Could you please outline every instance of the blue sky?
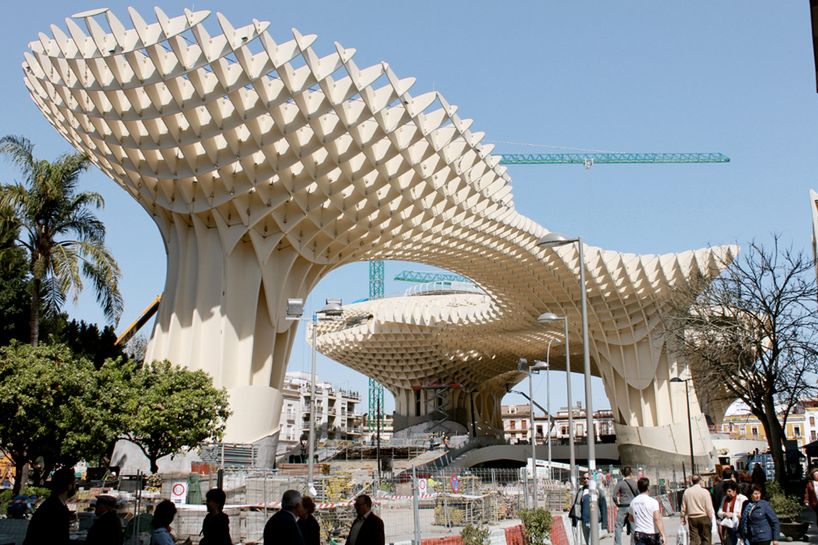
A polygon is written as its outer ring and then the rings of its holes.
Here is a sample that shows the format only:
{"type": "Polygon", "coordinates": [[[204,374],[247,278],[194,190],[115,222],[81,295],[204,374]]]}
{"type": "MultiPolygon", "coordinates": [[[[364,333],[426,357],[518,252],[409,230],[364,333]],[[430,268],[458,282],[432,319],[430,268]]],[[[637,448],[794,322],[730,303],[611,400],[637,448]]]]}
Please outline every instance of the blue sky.
{"type": "MultiPolygon", "coordinates": [[[[725,165],[574,166],[511,166],[517,210],[553,230],[582,235],[589,244],[630,252],[665,253],[715,244],[764,240],[774,231],[797,248],[810,251],[808,189],[815,184],[818,111],[808,2],[713,1],[659,2],[652,1],[503,3],[478,1],[414,2],[236,2],[162,2],[164,11],[173,16],[185,8],[221,10],[237,27],[255,18],[270,21],[273,37],[285,42],[292,27],[319,36],[315,49],[326,55],[336,42],[356,48],[359,67],[386,60],[401,77],[416,76],[415,95],[436,88],[491,141],[546,145],[552,148],[497,143],[498,152],[555,151],[560,147],[618,151],[720,151],[733,159],[725,165]]],[[[70,150],[31,102],[22,83],[20,64],[27,43],[72,13],[98,6],[93,3],[41,1],[0,18],[0,75],[0,134],[23,134],[37,143],[36,152],[47,159],[70,150]]],[[[84,176],[84,188],[101,192],[108,203],[102,215],[108,227],[108,241],[124,272],[122,288],[127,306],[119,328],[129,323],[164,286],[165,251],[157,231],[142,209],[96,169],[84,176]]],[[[310,297],[311,306],[332,295],[351,301],[367,295],[367,269],[365,263],[347,266],[327,275],[310,297]]],[[[319,363],[320,375],[342,386],[366,392],[366,378],[322,357],[319,363]]],[[[72,316],[92,321],[103,321],[90,292],[67,309],[72,316]]],[[[301,339],[292,352],[290,370],[308,369],[309,351],[301,339]]],[[[397,293],[407,287],[390,279],[406,266],[387,262],[386,293],[397,293]]],[[[552,380],[552,405],[564,403],[564,378],[552,380]]],[[[112,1],[105,4],[126,20],[128,2],[112,1]]],[[[153,4],[133,0],[132,4],[150,21],[153,4]]],[[[14,180],[16,173],[6,163],[0,164],[0,181],[14,180]]],[[[596,406],[608,406],[600,381],[593,392],[596,406]]],[[[543,400],[545,393],[542,385],[536,395],[543,400]]]]}

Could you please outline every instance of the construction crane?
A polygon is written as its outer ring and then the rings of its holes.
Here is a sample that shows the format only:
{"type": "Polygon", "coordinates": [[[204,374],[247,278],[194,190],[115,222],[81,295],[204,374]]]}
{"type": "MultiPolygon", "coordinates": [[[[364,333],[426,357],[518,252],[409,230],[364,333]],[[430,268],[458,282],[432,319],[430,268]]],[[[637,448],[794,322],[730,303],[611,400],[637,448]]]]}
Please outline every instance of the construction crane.
{"type": "Polygon", "coordinates": [[[471,280],[463,276],[451,273],[444,273],[428,272],[404,270],[394,277],[394,280],[398,281],[424,283],[437,282],[454,282],[471,283],[471,280]]]}
{"type": "MultiPolygon", "coordinates": [[[[383,385],[379,383],[374,379],[370,377],[368,381],[368,404],[367,427],[370,431],[374,431],[377,426],[377,421],[381,419],[384,405],[384,390],[383,385]]],[[[369,299],[378,299],[384,296],[384,260],[373,260],[369,262],[369,299]]]]}
{"type": "MultiPolygon", "coordinates": [[[[579,153],[554,153],[500,154],[500,165],[549,165],[582,164],[586,169],[596,164],[681,164],[704,163],[729,163],[731,158],[721,153],[706,152],[702,153],[641,153],[581,152],[579,153]]],[[[413,271],[404,271],[395,277],[395,280],[414,282],[447,281],[456,281],[471,282],[464,277],[448,273],[425,273],[413,271]]],[[[380,260],[370,261],[369,270],[369,299],[383,298],[384,280],[384,262],[380,260]]],[[[383,408],[383,386],[369,378],[369,415],[379,413],[378,408],[383,408]]],[[[375,422],[369,417],[369,429],[373,431],[375,422]]]]}
{"type": "Polygon", "coordinates": [[[559,153],[501,154],[501,165],[546,165],[581,164],[588,168],[594,164],[680,164],[703,163],[725,163],[730,162],[730,158],[720,153],[623,153],[602,152],[598,153],[559,153]]]}
{"type": "Polygon", "coordinates": [[[115,342],[115,346],[123,346],[155,315],[158,310],[159,305],[161,301],[161,294],[156,296],[156,297],[129,326],[119,336],[115,342]]]}

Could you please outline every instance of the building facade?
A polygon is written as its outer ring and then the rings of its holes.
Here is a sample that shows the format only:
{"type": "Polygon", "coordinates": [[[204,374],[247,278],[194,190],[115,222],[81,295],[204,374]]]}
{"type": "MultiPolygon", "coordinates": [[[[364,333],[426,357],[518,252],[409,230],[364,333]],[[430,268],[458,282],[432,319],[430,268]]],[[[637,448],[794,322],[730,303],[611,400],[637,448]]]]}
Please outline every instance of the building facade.
{"type": "MultiPolygon", "coordinates": [[[[362,415],[355,411],[360,399],[359,393],[338,388],[327,382],[317,380],[315,388],[316,396],[316,435],[319,440],[353,440],[361,437],[363,421],[362,415]]],[[[310,377],[308,373],[296,372],[287,372],[282,390],[284,400],[281,414],[278,452],[283,452],[299,444],[302,440],[306,441],[309,433],[310,399],[310,377]]]]}
{"type": "MultiPolygon", "coordinates": [[[[818,440],[818,399],[807,399],[799,402],[788,415],[784,430],[786,440],[796,441],[799,449],[809,443],[818,440]]],[[[746,406],[740,403],[736,403],[728,411],[720,426],[714,428],[713,432],[725,434],[731,439],[750,439],[763,441],[767,440],[764,428],[760,420],[752,414],[746,406]]]]}
{"type": "MultiPolygon", "coordinates": [[[[511,444],[530,443],[531,439],[530,413],[531,409],[530,404],[518,404],[514,405],[501,405],[501,412],[505,439],[511,444]]],[[[594,410],[594,429],[597,442],[614,442],[616,434],[613,414],[610,409],[594,410]]],[[[569,443],[570,431],[569,411],[567,407],[562,407],[554,415],[554,423],[550,431],[552,442],[556,444],[569,443]]],[[[586,411],[579,401],[572,413],[573,420],[574,438],[576,442],[584,442],[587,437],[587,430],[586,411]]],[[[539,414],[535,412],[534,422],[537,444],[544,444],[546,440],[549,420],[547,414],[539,414]]]]}

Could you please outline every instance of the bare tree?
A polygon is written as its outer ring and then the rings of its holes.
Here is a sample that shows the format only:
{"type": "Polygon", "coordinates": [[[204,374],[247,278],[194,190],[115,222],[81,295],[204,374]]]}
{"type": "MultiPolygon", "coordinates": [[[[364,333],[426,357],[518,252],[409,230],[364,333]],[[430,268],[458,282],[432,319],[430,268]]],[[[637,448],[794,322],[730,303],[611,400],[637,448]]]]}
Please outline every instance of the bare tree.
{"type": "Polygon", "coordinates": [[[675,292],[665,313],[665,326],[672,342],[690,364],[696,390],[704,398],[714,401],[742,400],[762,424],[775,464],[775,477],[782,485],[786,478],[784,450],[784,431],[787,419],[799,400],[815,394],[814,374],[818,371],[818,323],[816,279],[813,260],[792,249],[782,247],[780,237],[776,235],[768,248],[754,242],[712,282],[700,279],[675,292]]]}
{"type": "Polygon", "coordinates": [[[141,364],[144,361],[147,350],[148,342],[148,338],[143,334],[138,334],[128,341],[125,347],[125,353],[131,358],[141,364]]]}

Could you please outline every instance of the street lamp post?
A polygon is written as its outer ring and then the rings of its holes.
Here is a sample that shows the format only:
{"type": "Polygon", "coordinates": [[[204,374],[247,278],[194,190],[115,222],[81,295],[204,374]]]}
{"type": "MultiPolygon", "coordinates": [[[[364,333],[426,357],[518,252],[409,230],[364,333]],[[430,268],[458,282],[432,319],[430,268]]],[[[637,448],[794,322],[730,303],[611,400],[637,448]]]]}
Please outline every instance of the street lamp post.
{"type": "Polygon", "coordinates": [[[576,468],[576,461],[573,416],[573,406],[571,376],[570,347],[568,332],[568,321],[566,316],[559,316],[550,312],[542,313],[538,318],[538,322],[545,323],[556,321],[563,321],[566,369],[567,395],[569,438],[569,464],[570,478],[572,493],[575,496],[577,488],[576,477],[577,473],[576,468]]]}
{"type": "Polygon", "coordinates": [[[537,245],[541,247],[548,248],[569,244],[576,244],[578,249],[579,269],[579,280],[581,308],[581,320],[583,343],[583,359],[584,385],[586,401],[586,413],[588,468],[591,479],[589,480],[590,504],[591,536],[590,545],[599,545],[598,503],[598,491],[596,485],[595,439],[592,394],[590,357],[587,310],[587,300],[583,243],[581,237],[569,238],[553,232],[540,238],[537,245]]]}
{"type": "Polygon", "coordinates": [[[531,435],[531,455],[532,465],[533,493],[532,508],[537,509],[538,482],[536,448],[536,434],[533,393],[533,383],[532,374],[543,369],[542,362],[535,362],[531,366],[526,358],[520,358],[518,362],[518,370],[523,371],[527,371],[529,386],[529,393],[528,397],[530,402],[529,426],[531,435]]]}
{"type": "Polygon", "coordinates": [[[552,470],[552,454],[551,431],[552,415],[550,409],[550,351],[553,340],[549,341],[546,353],[546,363],[547,367],[546,372],[546,410],[548,418],[547,423],[546,432],[548,466],[547,475],[549,480],[553,479],[552,470]]]}
{"type": "MultiPolygon", "coordinates": [[[[309,492],[314,494],[315,426],[316,408],[315,398],[316,384],[316,333],[318,321],[326,319],[339,319],[343,312],[342,299],[326,299],[324,307],[313,313],[311,318],[312,326],[311,369],[308,436],[308,483],[307,488],[309,492]]],[[[304,303],[303,299],[288,299],[286,319],[294,321],[304,321],[303,312],[304,303]]]]}
{"type": "Polygon", "coordinates": [[[691,475],[696,473],[695,468],[692,429],[692,422],[690,405],[689,390],[688,384],[691,379],[682,379],[678,377],[673,377],[668,381],[671,383],[685,383],[685,394],[687,405],[687,414],[689,438],[690,458],[691,475]]]}

